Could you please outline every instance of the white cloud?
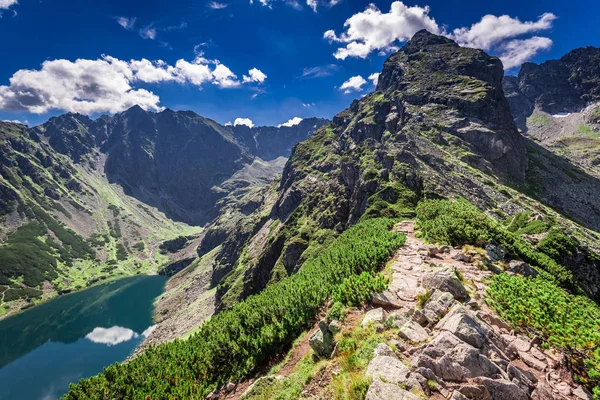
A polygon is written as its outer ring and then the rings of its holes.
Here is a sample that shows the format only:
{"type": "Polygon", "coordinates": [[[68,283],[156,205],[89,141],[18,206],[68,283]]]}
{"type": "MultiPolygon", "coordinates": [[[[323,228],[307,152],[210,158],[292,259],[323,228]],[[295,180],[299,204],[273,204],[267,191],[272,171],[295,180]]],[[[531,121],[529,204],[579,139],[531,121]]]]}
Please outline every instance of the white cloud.
{"type": "Polygon", "coordinates": [[[306,3],[316,14],[317,10],[317,1],[315,0],[306,0],[306,3]]]}
{"type": "Polygon", "coordinates": [[[148,39],[155,40],[157,35],[157,29],[151,26],[147,26],[147,27],[141,29],[140,32],[140,36],[145,39],[148,39]]]}
{"type": "Polygon", "coordinates": [[[86,338],[94,343],[105,344],[109,347],[121,343],[126,342],[132,339],[140,337],[139,335],[132,330],[127,328],[116,326],[109,328],[95,327],[93,331],[86,335],[86,338]]]}
{"type": "Polygon", "coordinates": [[[230,5],[226,3],[221,3],[217,1],[210,1],[212,2],[208,3],[208,7],[215,10],[218,10],[227,8],[230,5]]]}
{"type": "Polygon", "coordinates": [[[16,0],[0,0],[0,9],[8,9],[12,6],[18,4],[18,1],[16,0]]]}
{"type": "Polygon", "coordinates": [[[130,30],[132,30],[134,26],[136,21],[136,17],[126,18],[128,17],[116,17],[116,22],[125,29],[130,30]]]}
{"type": "Polygon", "coordinates": [[[303,103],[302,105],[303,107],[308,108],[315,107],[315,103],[303,103]]]}
{"type": "Polygon", "coordinates": [[[229,68],[222,64],[218,64],[212,73],[214,80],[214,84],[222,88],[233,88],[238,87],[242,84],[237,79],[237,77],[229,68]]]}
{"type": "Polygon", "coordinates": [[[267,75],[263,73],[263,72],[256,68],[252,68],[252,69],[248,71],[249,76],[244,75],[243,78],[243,82],[245,83],[250,82],[254,82],[263,83],[267,77],[267,75]]]}
{"type": "Polygon", "coordinates": [[[553,22],[557,17],[551,13],[545,13],[536,21],[530,21],[522,22],[517,18],[513,18],[507,15],[498,16],[490,15],[486,15],[478,22],[474,24],[469,28],[464,27],[455,29],[450,36],[462,46],[478,48],[485,50],[490,50],[495,46],[507,39],[513,38],[523,34],[537,32],[551,28],[553,22]]]}
{"type": "Polygon", "coordinates": [[[373,74],[369,75],[368,79],[372,81],[373,85],[375,85],[375,87],[378,83],[378,81],[380,73],[371,73],[373,74]]]}
{"type": "Polygon", "coordinates": [[[353,76],[342,84],[339,89],[344,90],[344,94],[348,94],[354,91],[358,92],[362,90],[362,87],[368,82],[361,76],[353,76]]]}
{"type": "Polygon", "coordinates": [[[19,120],[2,120],[2,122],[14,123],[16,124],[27,125],[30,123],[27,120],[23,121],[23,122],[19,120]]]}
{"type": "Polygon", "coordinates": [[[33,113],[44,113],[54,109],[89,114],[104,112],[117,113],[137,104],[147,110],[161,110],[159,97],[147,89],[138,87],[138,84],[155,84],[163,82],[173,82],[198,86],[208,83],[212,83],[222,88],[236,88],[242,84],[231,70],[217,60],[209,60],[203,57],[198,57],[191,62],[181,59],[173,66],[161,60],[151,61],[146,59],[125,61],[109,56],[105,56],[96,60],[79,59],[74,61],[64,60],[53,60],[45,61],[39,70],[19,70],[11,77],[7,86],[0,86],[0,109],[12,111],[25,111],[33,113]]]}
{"type": "Polygon", "coordinates": [[[252,128],[254,125],[253,121],[251,119],[247,118],[236,118],[233,125],[236,126],[243,125],[252,128]]]}
{"type": "Polygon", "coordinates": [[[332,64],[318,66],[312,67],[308,67],[303,69],[302,78],[317,78],[329,76],[333,75],[338,69],[339,71],[339,66],[332,64]]]}
{"type": "Polygon", "coordinates": [[[542,50],[549,50],[554,43],[548,38],[536,36],[528,39],[510,41],[503,46],[502,53],[500,57],[506,70],[518,67],[535,56],[542,50]]]}
{"type": "Polygon", "coordinates": [[[290,127],[298,125],[303,119],[299,117],[295,117],[282,124],[277,125],[278,128],[283,127],[290,127]]]}
{"type": "MultiPolygon", "coordinates": [[[[310,8],[313,12],[317,12],[319,7],[332,7],[339,3],[342,0],[305,0],[306,6],[310,8]]],[[[298,0],[258,0],[262,5],[272,9],[274,3],[279,2],[283,3],[294,8],[302,11],[303,7],[298,0]]],[[[254,0],[249,0],[250,4],[254,4],[254,0]]]]}
{"type": "Polygon", "coordinates": [[[333,30],[329,30],[324,33],[324,38],[332,42],[344,43],[346,47],[338,48],[334,54],[337,59],[345,59],[349,57],[366,58],[372,51],[381,51],[385,53],[392,51],[397,48],[395,43],[406,41],[421,29],[426,29],[434,33],[441,33],[442,31],[434,19],[428,15],[430,10],[428,6],[423,7],[415,6],[409,7],[400,1],[396,1],[391,4],[390,12],[382,13],[374,4],[370,4],[364,11],[353,15],[344,22],[345,32],[338,36],[333,30]]]}
{"type": "Polygon", "coordinates": [[[225,123],[224,126],[232,126],[233,124],[232,125],[231,121],[229,121],[225,123]]]}
{"type": "Polygon", "coordinates": [[[333,30],[326,31],[323,37],[333,43],[341,43],[346,46],[337,49],[333,55],[338,59],[345,59],[349,57],[365,58],[375,51],[381,56],[398,49],[398,44],[406,41],[421,29],[426,29],[432,33],[444,35],[453,39],[461,46],[479,48],[497,55],[504,61],[505,69],[510,69],[532,58],[542,50],[548,49],[552,44],[550,39],[537,36],[523,39],[516,39],[520,36],[550,29],[557,16],[551,13],[545,13],[536,20],[522,22],[517,18],[506,15],[498,16],[486,15],[469,27],[461,27],[447,33],[446,27],[437,23],[434,18],[429,16],[430,10],[428,6],[407,6],[401,1],[393,1],[389,13],[383,13],[374,4],[370,4],[364,11],[356,13],[344,22],[344,31],[339,35],[333,30]]]}

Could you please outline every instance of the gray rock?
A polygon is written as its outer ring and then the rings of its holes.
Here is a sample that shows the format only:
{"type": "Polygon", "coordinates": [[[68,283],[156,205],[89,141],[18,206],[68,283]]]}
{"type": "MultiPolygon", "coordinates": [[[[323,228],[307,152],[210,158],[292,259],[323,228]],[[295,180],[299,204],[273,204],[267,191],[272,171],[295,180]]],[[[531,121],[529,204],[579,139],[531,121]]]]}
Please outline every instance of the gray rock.
{"type": "Polygon", "coordinates": [[[450,398],[450,400],[469,400],[468,398],[461,393],[459,391],[455,390],[450,398]]]}
{"type": "Polygon", "coordinates": [[[365,398],[365,400],[421,400],[417,396],[393,384],[389,383],[385,383],[378,379],[373,379],[373,380],[365,398]]]}
{"type": "Polygon", "coordinates": [[[317,356],[323,358],[329,358],[333,352],[334,346],[333,336],[329,330],[328,324],[323,320],[319,322],[319,328],[313,333],[309,339],[309,344],[317,356]]]}
{"type": "Polygon", "coordinates": [[[480,324],[476,320],[466,313],[460,313],[453,316],[445,322],[442,326],[437,325],[440,330],[445,330],[450,332],[461,340],[477,348],[482,348],[486,341],[485,332],[480,324]]]}
{"type": "Polygon", "coordinates": [[[480,311],[475,315],[483,321],[492,326],[494,326],[500,329],[504,329],[508,331],[510,330],[510,326],[503,320],[495,315],[489,312],[485,311],[480,311]]]}
{"type": "Polygon", "coordinates": [[[405,384],[410,375],[410,370],[395,356],[380,355],[373,358],[368,365],[365,375],[366,378],[373,378],[373,380],[380,378],[386,382],[397,384],[405,384]]]}
{"type": "Polygon", "coordinates": [[[459,392],[469,399],[472,400],[493,400],[491,396],[485,387],[481,385],[476,385],[470,384],[468,385],[464,385],[459,388],[459,392]]]}
{"type": "Polygon", "coordinates": [[[585,400],[593,400],[593,398],[589,392],[585,389],[583,387],[579,386],[572,391],[573,395],[580,399],[585,400]]]}
{"type": "Polygon", "coordinates": [[[338,320],[334,320],[330,322],[328,326],[328,330],[334,335],[335,335],[340,332],[343,328],[343,324],[339,321],[338,320]]]}
{"type": "Polygon", "coordinates": [[[522,261],[512,260],[509,264],[508,271],[517,274],[522,275],[526,277],[534,277],[538,275],[538,272],[528,264],[522,261]]]}
{"type": "Polygon", "coordinates": [[[399,335],[400,337],[413,343],[420,343],[425,341],[429,339],[429,335],[420,325],[413,321],[408,321],[400,328],[399,335]]]}
{"type": "Polygon", "coordinates": [[[513,383],[505,380],[497,380],[484,377],[476,378],[476,381],[484,386],[491,395],[493,400],[528,400],[529,398],[528,394],[521,389],[520,387],[513,383]]]}
{"type": "Polygon", "coordinates": [[[529,353],[523,352],[519,352],[519,356],[524,363],[528,366],[538,371],[542,372],[546,370],[547,366],[548,365],[544,362],[539,360],[533,356],[529,353]]]}
{"type": "Polygon", "coordinates": [[[501,246],[499,246],[491,243],[487,245],[486,245],[485,249],[489,258],[494,262],[503,260],[505,258],[506,254],[506,249],[505,249],[501,246]]]}
{"type": "Polygon", "coordinates": [[[373,305],[377,306],[395,308],[402,308],[402,300],[390,290],[387,290],[381,293],[371,293],[371,301],[373,305]]]}
{"type": "Polygon", "coordinates": [[[394,312],[389,315],[387,321],[386,319],[386,324],[390,327],[395,327],[400,328],[406,322],[411,319],[407,312],[394,312]]]}
{"type": "Polygon", "coordinates": [[[433,325],[446,315],[455,302],[455,300],[451,293],[435,290],[425,304],[420,312],[423,317],[428,324],[429,325],[433,325]]]}
{"type": "Polygon", "coordinates": [[[544,380],[542,380],[531,394],[531,400],[563,400],[563,397],[553,392],[553,388],[544,380]]]}
{"type": "Polygon", "coordinates": [[[470,255],[460,252],[461,253],[457,253],[453,258],[458,261],[461,261],[466,263],[470,263],[472,262],[472,258],[470,255]]]}
{"type": "Polygon", "coordinates": [[[380,323],[384,321],[384,312],[382,308],[377,308],[367,312],[364,317],[361,324],[363,328],[372,323],[380,323]]]}
{"type": "Polygon", "coordinates": [[[379,356],[386,356],[390,357],[397,358],[396,354],[394,352],[388,345],[384,343],[380,343],[374,350],[374,356],[375,358],[379,356]]]}
{"type": "Polygon", "coordinates": [[[422,285],[427,289],[432,290],[436,289],[445,292],[450,292],[455,299],[464,299],[468,298],[468,293],[465,288],[456,275],[456,268],[452,265],[446,265],[444,268],[427,275],[423,278],[422,285]]]}

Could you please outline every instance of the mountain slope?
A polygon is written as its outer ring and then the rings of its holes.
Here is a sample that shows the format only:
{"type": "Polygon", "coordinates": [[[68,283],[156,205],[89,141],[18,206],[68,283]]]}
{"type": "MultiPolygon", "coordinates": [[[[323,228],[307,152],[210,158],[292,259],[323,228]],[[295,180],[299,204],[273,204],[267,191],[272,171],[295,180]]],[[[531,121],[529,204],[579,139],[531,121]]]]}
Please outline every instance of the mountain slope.
{"type": "MultiPolygon", "coordinates": [[[[541,147],[518,133],[502,90],[502,67],[499,60],[479,50],[461,48],[450,40],[422,31],[386,61],[376,91],[355,102],[307,140],[296,145],[278,183],[269,189],[257,211],[246,215],[239,212],[231,225],[225,224],[231,214],[207,228],[199,247],[200,260],[181,274],[171,292],[179,299],[175,308],[159,302],[161,324],[151,340],[160,343],[162,334],[179,319],[190,318],[198,323],[205,317],[188,307],[194,300],[178,294],[183,287],[214,297],[217,311],[230,308],[238,301],[299,270],[304,262],[329,244],[338,234],[362,219],[382,216],[395,218],[412,217],[417,203],[420,199],[462,196],[496,218],[505,219],[519,213],[535,213],[545,220],[567,228],[585,244],[599,246],[600,215],[594,212],[600,192],[600,183],[578,166],[541,147]],[[203,277],[201,286],[184,277],[201,272],[203,277]]],[[[597,295],[600,282],[596,267],[571,260],[570,267],[591,296],[597,295]]],[[[174,337],[167,333],[162,340],[174,337]]]]}
{"type": "MultiPolygon", "coordinates": [[[[0,122],[0,240],[4,243],[0,248],[0,316],[56,295],[84,287],[109,277],[161,271],[177,271],[203,229],[197,227],[232,209],[247,214],[255,210],[260,202],[262,191],[283,168],[282,156],[288,154],[289,131],[278,139],[279,129],[269,129],[263,140],[277,142],[270,152],[278,157],[268,162],[262,161],[235,138],[230,130],[191,112],[175,112],[168,110],[155,114],[135,107],[113,117],[103,116],[95,120],[74,113],[52,118],[43,125],[30,129],[18,124],[0,122]],[[170,252],[159,249],[161,242],[179,237],[194,239],[188,245],[170,252]]],[[[295,136],[307,137],[322,120],[314,120],[293,130],[295,136]]]]}

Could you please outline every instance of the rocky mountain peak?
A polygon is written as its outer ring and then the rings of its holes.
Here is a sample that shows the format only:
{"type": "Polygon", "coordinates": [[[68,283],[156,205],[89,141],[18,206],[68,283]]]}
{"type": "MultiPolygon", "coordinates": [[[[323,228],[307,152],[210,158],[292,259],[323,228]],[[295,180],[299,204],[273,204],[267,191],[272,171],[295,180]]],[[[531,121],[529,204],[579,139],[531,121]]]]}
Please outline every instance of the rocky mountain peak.
{"type": "Polygon", "coordinates": [[[503,66],[499,58],[490,56],[481,50],[458,46],[453,40],[422,30],[417,33],[405,46],[386,60],[377,87],[376,95],[364,99],[360,104],[371,102],[376,115],[373,120],[393,134],[408,124],[425,131],[433,130],[448,133],[458,137],[470,145],[472,152],[482,157],[493,165],[496,173],[519,180],[523,179],[526,163],[524,143],[514,123],[502,88],[503,66]],[[383,121],[391,121],[395,117],[396,123],[384,125],[383,121]]]}

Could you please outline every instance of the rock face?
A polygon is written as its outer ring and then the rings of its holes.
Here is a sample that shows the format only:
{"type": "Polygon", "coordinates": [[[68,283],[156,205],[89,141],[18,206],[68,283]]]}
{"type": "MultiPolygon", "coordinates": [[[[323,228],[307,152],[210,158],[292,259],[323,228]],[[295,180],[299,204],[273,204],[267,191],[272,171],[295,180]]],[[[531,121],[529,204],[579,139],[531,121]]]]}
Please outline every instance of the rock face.
{"type": "Polygon", "coordinates": [[[409,105],[418,106],[426,105],[438,114],[442,114],[447,121],[444,127],[450,133],[457,136],[471,144],[474,152],[491,162],[497,169],[517,179],[523,179],[526,164],[524,143],[512,120],[508,103],[504,97],[502,88],[503,68],[499,58],[489,56],[481,50],[462,48],[451,40],[422,30],[416,34],[402,49],[387,60],[378,81],[377,90],[383,92],[396,91],[405,103],[403,108],[409,105]]]}
{"type": "Polygon", "coordinates": [[[263,127],[259,128],[235,127],[229,128],[189,111],[176,112],[168,109],[159,113],[146,112],[137,105],[113,117],[103,116],[96,120],[77,114],[67,114],[52,118],[46,123],[33,129],[35,133],[47,136],[51,147],[57,152],[68,155],[77,163],[99,150],[106,155],[105,173],[110,181],[120,184],[127,193],[150,205],[155,206],[172,218],[194,224],[204,224],[217,216],[218,212],[217,202],[228,193],[220,186],[257,157],[273,160],[282,156],[288,156],[294,144],[307,138],[328,120],[310,118],[293,127],[263,127]]]}
{"type": "Polygon", "coordinates": [[[527,63],[523,64],[517,77],[506,77],[503,86],[510,104],[511,110],[520,127],[524,127],[525,119],[532,114],[535,108],[550,114],[577,112],[590,103],[600,101],[600,48],[586,47],[573,50],[558,60],[550,60],[541,64],[527,63]]]}
{"type": "Polygon", "coordinates": [[[255,127],[250,128],[244,125],[239,125],[231,127],[233,136],[253,154],[264,160],[271,160],[281,156],[288,158],[294,145],[305,140],[313,134],[322,126],[329,122],[327,119],[319,118],[305,118],[296,125],[273,127],[269,126],[255,127]]]}

